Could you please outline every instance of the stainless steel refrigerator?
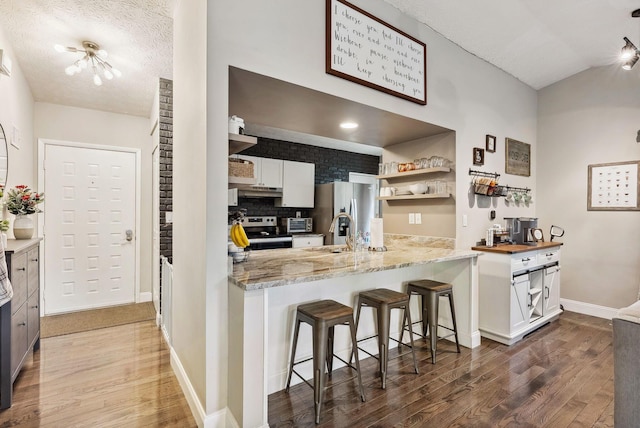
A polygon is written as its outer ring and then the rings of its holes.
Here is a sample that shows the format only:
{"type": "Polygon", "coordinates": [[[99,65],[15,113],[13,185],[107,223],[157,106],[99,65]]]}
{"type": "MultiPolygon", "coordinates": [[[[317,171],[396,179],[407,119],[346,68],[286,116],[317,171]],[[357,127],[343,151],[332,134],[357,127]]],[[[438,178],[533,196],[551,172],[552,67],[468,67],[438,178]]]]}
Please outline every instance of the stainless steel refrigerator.
{"type": "Polygon", "coordinates": [[[312,214],[314,229],[315,233],[321,233],[325,235],[325,245],[345,245],[348,231],[352,226],[355,233],[362,232],[363,236],[368,236],[370,229],[370,219],[379,215],[379,204],[376,200],[376,185],[368,184],[344,182],[334,182],[315,186],[315,202],[312,214]],[[333,234],[328,233],[333,217],[341,212],[346,212],[353,217],[355,225],[349,225],[348,218],[340,217],[333,234]]]}

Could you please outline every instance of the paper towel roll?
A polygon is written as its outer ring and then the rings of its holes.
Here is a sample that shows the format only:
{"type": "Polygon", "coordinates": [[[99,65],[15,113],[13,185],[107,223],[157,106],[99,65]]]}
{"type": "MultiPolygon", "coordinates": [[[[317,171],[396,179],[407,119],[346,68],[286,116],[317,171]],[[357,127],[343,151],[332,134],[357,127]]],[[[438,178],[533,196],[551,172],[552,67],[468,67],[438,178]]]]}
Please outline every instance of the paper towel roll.
{"type": "Polygon", "coordinates": [[[380,248],[384,246],[383,231],[383,218],[371,218],[370,228],[371,232],[370,245],[371,248],[380,248]]]}

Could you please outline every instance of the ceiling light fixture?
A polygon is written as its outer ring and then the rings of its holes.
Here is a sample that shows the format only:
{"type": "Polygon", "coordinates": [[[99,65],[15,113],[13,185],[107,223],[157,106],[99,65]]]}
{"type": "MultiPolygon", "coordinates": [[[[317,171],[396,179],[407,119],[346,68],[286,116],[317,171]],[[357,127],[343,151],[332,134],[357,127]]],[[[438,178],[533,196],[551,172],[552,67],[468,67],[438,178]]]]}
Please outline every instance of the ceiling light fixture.
{"type": "Polygon", "coordinates": [[[344,122],[340,124],[340,127],[344,129],[353,129],[358,127],[358,124],[354,122],[344,122]]]}
{"type": "Polygon", "coordinates": [[[121,77],[121,72],[115,68],[104,59],[108,56],[107,52],[101,49],[98,44],[90,41],[82,41],[83,48],[67,47],[57,44],[54,47],[57,52],[69,52],[74,53],[79,52],[84,54],[81,58],[77,60],[71,65],[65,68],[65,73],[70,76],[80,72],[90,66],[93,73],[93,81],[96,86],[102,85],[102,80],[99,73],[102,72],[104,76],[107,80],[111,80],[114,76],[121,77]]]}
{"type": "MultiPolygon", "coordinates": [[[[622,62],[622,68],[625,70],[631,70],[640,58],[640,50],[626,37],[624,37],[625,44],[622,49],[620,58],[622,62]]],[[[632,18],[636,18],[640,17],[640,9],[636,9],[631,14],[632,18]]]]}

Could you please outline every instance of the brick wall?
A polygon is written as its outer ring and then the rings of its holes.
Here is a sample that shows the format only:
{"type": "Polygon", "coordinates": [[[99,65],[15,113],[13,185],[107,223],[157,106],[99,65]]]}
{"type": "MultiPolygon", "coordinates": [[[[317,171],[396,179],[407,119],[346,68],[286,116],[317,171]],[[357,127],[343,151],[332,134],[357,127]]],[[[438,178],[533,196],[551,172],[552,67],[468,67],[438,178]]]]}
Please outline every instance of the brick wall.
{"type": "MultiPolygon", "coordinates": [[[[349,181],[349,172],[363,173],[376,175],[378,171],[379,156],[354,153],[345,151],[258,137],[258,144],[242,152],[243,155],[313,163],[315,164],[315,185],[337,181],[349,181]]],[[[246,208],[249,215],[264,216],[295,217],[296,211],[300,211],[303,218],[310,215],[309,210],[303,209],[274,207],[273,199],[239,198],[239,208],[246,208]]]]}
{"type": "Polygon", "coordinates": [[[166,212],[172,212],[172,133],[173,111],[173,102],[172,81],[160,78],[159,83],[159,142],[160,146],[159,161],[159,174],[160,224],[160,254],[166,257],[172,262],[172,224],[166,224],[166,212]]]}

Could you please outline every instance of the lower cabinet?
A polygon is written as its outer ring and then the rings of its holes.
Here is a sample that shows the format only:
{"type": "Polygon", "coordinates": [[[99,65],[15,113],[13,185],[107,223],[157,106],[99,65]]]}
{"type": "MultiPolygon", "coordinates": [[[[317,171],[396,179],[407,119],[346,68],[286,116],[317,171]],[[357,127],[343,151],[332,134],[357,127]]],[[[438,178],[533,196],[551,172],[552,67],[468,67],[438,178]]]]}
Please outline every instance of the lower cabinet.
{"type": "Polygon", "coordinates": [[[293,236],[292,247],[295,248],[316,247],[324,245],[324,235],[304,235],[300,236],[293,236]]]}
{"type": "Polygon", "coordinates": [[[40,336],[40,302],[39,279],[39,245],[40,239],[9,240],[5,253],[9,277],[13,290],[13,297],[11,301],[0,307],[0,409],[5,409],[11,406],[12,398],[12,386],[26,360],[32,352],[39,350],[40,336]]]}
{"type": "Polygon", "coordinates": [[[556,248],[513,254],[484,253],[479,259],[479,329],[482,336],[509,345],[521,340],[523,336],[553,320],[562,312],[560,308],[560,248],[556,248]]]}

